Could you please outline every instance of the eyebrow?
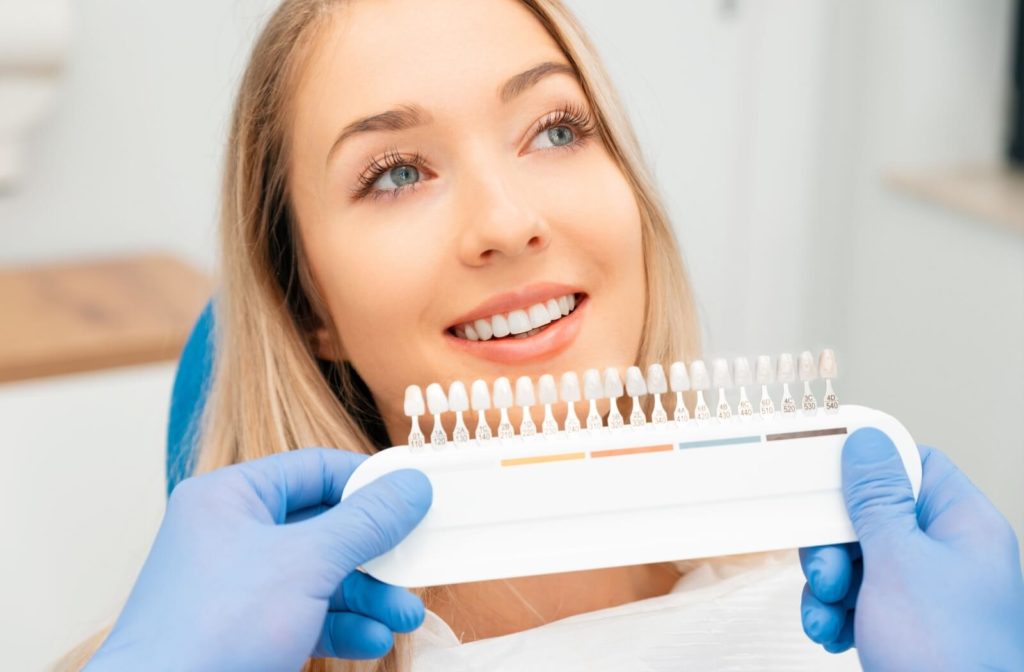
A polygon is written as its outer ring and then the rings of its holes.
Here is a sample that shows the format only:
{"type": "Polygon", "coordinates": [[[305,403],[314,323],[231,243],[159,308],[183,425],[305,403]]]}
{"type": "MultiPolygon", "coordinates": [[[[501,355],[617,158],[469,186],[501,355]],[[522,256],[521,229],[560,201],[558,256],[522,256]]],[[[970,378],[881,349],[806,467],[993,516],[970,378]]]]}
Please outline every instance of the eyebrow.
{"type": "MultiPolygon", "coordinates": [[[[327,155],[328,162],[345,140],[359,134],[380,131],[398,131],[405,130],[429,123],[433,120],[432,116],[420,106],[415,104],[403,104],[391,110],[359,119],[346,126],[335,141],[327,155]]],[[[574,67],[569,64],[549,61],[541,63],[508,79],[498,90],[498,97],[501,103],[506,104],[546,77],[557,74],[568,74],[579,81],[579,76],[574,67]]]]}

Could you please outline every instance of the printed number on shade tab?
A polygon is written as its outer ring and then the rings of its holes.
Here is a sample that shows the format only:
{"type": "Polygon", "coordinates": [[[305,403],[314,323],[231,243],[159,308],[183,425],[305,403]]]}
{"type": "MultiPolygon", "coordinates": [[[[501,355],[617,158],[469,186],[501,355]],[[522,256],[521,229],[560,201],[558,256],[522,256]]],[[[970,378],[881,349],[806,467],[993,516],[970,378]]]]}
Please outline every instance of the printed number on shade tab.
{"type": "Polygon", "coordinates": [[[835,353],[825,349],[816,360],[811,352],[757,357],[753,371],[746,357],[712,359],[710,371],[702,360],[670,363],[667,374],[661,363],[581,372],[542,375],[535,381],[527,376],[472,381],[468,395],[463,381],[429,384],[425,391],[413,384],[406,389],[404,409],[411,422],[407,444],[383,450],[361,464],[346,486],[343,498],[384,473],[403,468],[418,468],[432,480],[434,504],[420,525],[395,548],[363,566],[368,573],[389,584],[416,587],[846,542],[856,540],[841,493],[840,458],[846,435],[861,427],[874,426],[887,433],[895,442],[916,495],[922,474],[917,448],[908,431],[894,418],[873,408],[839,403],[832,383],[837,374],[835,353]],[[798,405],[789,386],[798,379],[803,383],[798,405]],[[822,397],[814,396],[818,377],[825,381],[822,397]],[[429,414],[429,436],[421,428],[421,416],[429,414]],[[627,412],[625,419],[617,406],[624,395],[627,412]],[[747,390],[759,397],[756,411],[747,390]],[[517,427],[510,417],[510,410],[519,416],[517,427]]]}

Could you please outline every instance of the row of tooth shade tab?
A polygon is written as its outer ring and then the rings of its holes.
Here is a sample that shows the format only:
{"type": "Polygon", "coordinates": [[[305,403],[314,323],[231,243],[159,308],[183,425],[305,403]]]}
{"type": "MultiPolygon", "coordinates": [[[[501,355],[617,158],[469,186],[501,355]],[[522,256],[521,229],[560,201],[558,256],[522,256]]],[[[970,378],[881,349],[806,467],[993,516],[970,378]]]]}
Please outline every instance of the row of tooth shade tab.
{"type": "Polygon", "coordinates": [[[557,383],[551,374],[542,375],[536,383],[528,376],[517,377],[514,387],[509,378],[501,376],[490,385],[484,380],[473,381],[469,394],[461,381],[453,381],[446,392],[439,383],[431,383],[426,390],[426,404],[421,387],[411,384],[405,391],[404,412],[413,422],[407,445],[412,449],[424,448],[425,438],[419,426],[419,417],[429,412],[434,420],[429,442],[436,448],[447,444],[448,437],[441,420],[443,413],[455,413],[455,423],[452,438],[457,445],[471,439],[463,414],[471,410],[478,412],[474,439],[487,440],[494,438],[484,413],[493,407],[501,411],[496,438],[507,439],[517,435],[507,411],[515,405],[523,410],[518,436],[534,436],[539,432],[531,414],[531,407],[543,405],[542,435],[553,434],[560,430],[552,412],[552,404],[566,402],[567,412],[562,429],[569,433],[581,431],[581,423],[576,414],[575,402],[586,401],[589,407],[585,422],[586,430],[600,430],[606,426],[597,408],[597,400],[611,399],[606,428],[615,429],[625,426],[615,400],[625,395],[633,400],[628,424],[635,427],[669,422],[668,413],[662,405],[661,395],[671,391],[675,396],[672,421],[678,423],[714,421],[747,420],[756,415],[745,388],[756,383],[762,386],[758,414],[767,420],[776,414],[776,407],[767,386],[776,382],[782,384],[780,406],[782,415],[799,412],[788,385],[798,379],[804,383],[800,411],[813,414],[819,407],[809,383],[819,377],[825,380],[824,411],[830,413],[838,412],[838,402],[831,383],[837,372],[835,356],[831,349],[820,352],[817,365],[811,351],[803,351],[796,360],[788,353],[780,355],[774,363],[770,355],[757,357],[753,374],[747,357],[737,357],[731,365],[727,359],[713,359],[710,374],[703,360],[693,360],[688,367],[682,362],[672,362],[667,378],[661,364],[650,364],[645,375],[637,365],[627,368],[624,386],[618,368],[588,369],[583,373],[582,386],[576,372],[565,372],[557,383]],[[649,421],[639,401],[648,394],[653,397],[653,409],[649,421]],[[713,411],[704,398],[704,391],[718,389],[717,405],[713,411]],[[740,390],[735,414],[725,392],[735,387],[740,390]],[[692,415],[686,405],[683,393],[691,390],[697,393],[692,415]]]}

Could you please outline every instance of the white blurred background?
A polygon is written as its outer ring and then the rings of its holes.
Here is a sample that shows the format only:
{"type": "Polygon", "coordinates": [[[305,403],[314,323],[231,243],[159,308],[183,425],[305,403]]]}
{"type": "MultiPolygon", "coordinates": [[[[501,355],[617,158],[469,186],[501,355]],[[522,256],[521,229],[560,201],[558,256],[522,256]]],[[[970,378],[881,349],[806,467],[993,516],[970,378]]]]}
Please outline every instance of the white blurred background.
{"type": "MultiPolygon", "coordinates": [[[[1009,0],[712,0],[662,1],[569,0],[594,38],[622,92],[670,207],[698,297],[707,354],[728,356],[835,347],[840,363],[839,398],[884,409],[902,420],[918,441],[946,450],[1024,534],[1024,228],[944,204],[942,193],[924,198],[902,184],[930,185],[930,177],[967,166],[982,172],[1001,164],[1006,142],[1014,4],[1009,0]]],[[[21,168],[0,193],[0,267],[157,249],[172,251],[213,274],[216,202],[229,106],[251,42],[274,0],[181,0],[169,4],[127,0],[39,1],[67,20],[60,67],[38,70],[57,83],[52,104],[20,138],[21,168]]],[[[173,365],[169,363],[0,385],[0,633],[0,669],[38,670],[115,616],[134,579],[162,513],[164,436],[173,365]]],[[[0,0],[0,90],[14,38],[2,25],[21,4],[0,0]]]]}

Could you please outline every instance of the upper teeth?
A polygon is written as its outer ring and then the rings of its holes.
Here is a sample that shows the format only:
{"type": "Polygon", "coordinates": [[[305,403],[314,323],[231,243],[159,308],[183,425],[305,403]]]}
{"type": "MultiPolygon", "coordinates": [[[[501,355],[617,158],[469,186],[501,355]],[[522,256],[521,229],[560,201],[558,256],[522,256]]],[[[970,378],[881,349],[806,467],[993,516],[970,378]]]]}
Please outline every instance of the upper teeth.
{"type": "Polygon", "coordinates": [[[455,327],[456,336],[475,341],[521,334],[546,325],[567,315],[574,310],[576,302],[574,293],[556,298],[543,303],[537,303],[525,309],[514,310],[508,313],[502,313],[462,324],[455,327]]]}

